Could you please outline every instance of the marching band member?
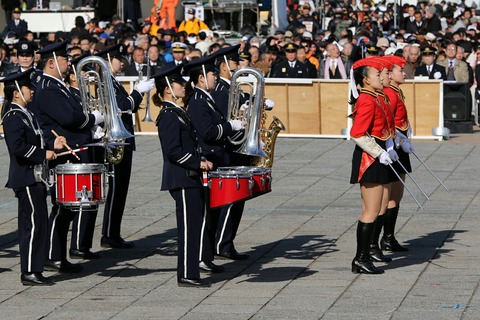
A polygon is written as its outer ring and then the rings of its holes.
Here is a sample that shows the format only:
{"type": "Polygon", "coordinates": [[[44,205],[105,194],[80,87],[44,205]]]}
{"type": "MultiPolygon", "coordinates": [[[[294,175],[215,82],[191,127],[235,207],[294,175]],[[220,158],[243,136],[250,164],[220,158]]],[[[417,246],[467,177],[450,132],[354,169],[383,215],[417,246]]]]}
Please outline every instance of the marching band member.
{"type": "MultiPolygon", "coordinates": [[[[27,109],[27,104],[32,101],[33,92],[30,77],[33,68],[24,72],[11,75],[1,80],[4,84],[5,104],[9,110],[2,119],[6,143],[10,157],[9,177],[6,187],[13,189],[18,202],[18,217],[19,243],[21,267],[21,284],[26,285],[51,285],[55,283],[49,278],[45,278],[42,274],[44,267],[48,237],[48,211],[46,199],[47,195],[46,185],[34,173],[34,167],[46,166],[46,160],[53,160],[57,157],[54,151],[44,149],[45,147],[42,133],[35,115],[27,109]]],[[[60,150],[66,142],[64,137],[59,137],[55,139],[53,147],[60,150]]]]}
{"type": "MultiPolygon", "coordinates": [[[[395,118],[397,152],[401,163],[409,173],[412,171],[409,154],[415,151],[414,147],[410,142],[408,138],[411,129],[408,117],[403,93],[399,86],[405,82],[405,73],[403,69],[406,63],[403,58],[394,56],[387,56],[386,59],[394,64],[391,73],[391,80],[390,87],[384,89],[385,94],[389,97],[395,118]]],[[[392,183],[391,194],[384,220],[384,233],[381,242],[381,246],[382,250],[408,252],[408,248],[401,246],[395,237],[395,226],[398,215],[400,202],[403,197],[404,189],[402,182],[398,180],[392,183]]],[[[398,163],[394,163],[393,167],[400,175],[403,181],[405,181],[405,171],[398,163]]]]}
{"type": "MultiPolygon", "coordinates": [[[[233,135],[244,127],[240,120],[227,120],[223,114],[222,110],[215,102],[210,93],[215,87],[215,69],[214,62],[215,56],[212,55],[207,57],[196,60],[184,65],[184,71],[187,71],[190,77],[189,81],[186,86],[186,92],[185,105],[188,105],[188,112],[201,140],[200,144],[206,157],[218,167],[224,166],[229,163],[226,138],[233,135]]],[[[224,268],[213,263],[214,245],[219,216],[221,209],[209,210],[204,221],[204,232],[200,266],[203,271],[214,273],[223,272],[224,268]]]]}
{"type": "MultiPolygon", "coordinates": [[[[109,177],[109,186],[104,209],[104,214],[101,243],[101,247],[120,248],[133,248],[134,242],[126,241],[121,237],[121,224],[125,208],[131,174],[133,152],[135,149],[135,137],[126,139],[124,150],[123,157],[119,164],[110,164],[112,171],[118,173],[109,177]]],[[[119,82],[115,79],[115,75],[121,66],[119,57],[121,53],[121,44],[117,44],[98,53],[97,55],[103,57],[110,65],[117,104],[120,110],[124,112],[121,117],[121,119],[127,131],[133,134],[134,132],[133,121],[131,113],[136,113],[143,98],[144,93],[148,92],[154,88],[154,79],[141,81],[135,86],[130,95],[119,82]]]]}
{"type": "MultiPolygon", "coordinates": [[[[68,89],[62,80],[68,74],[69,66],[66,49],[67,41],[47,45],[39,52],[42,58],[40,65],[43,72],[33,99],[32,106],[39,118],[41,126],[45,133],[48,148],[53,148],[55,137],[53,131],[67,138],[70,146],[77,148],[91,142],[91,135],[90,130],[94,126],[103,122],[103,117],[100,112],[94,111],[90,114],[85,114],[82,107],[68,89]]],[[[93,233],[96,216],[96,210],[92,211],[81,210],[76,212],[57,204],[55,192],[51,194],[53,207],[49,219],[49,243],[45,270],[64,272],[78,272],[82,271],[82,266],[70,263],[66,258],[67,236],[70,222],[73,218],[70,256],[76,258],[92,259],[97,258],[98,254],[91,252],[93,233]]],[[[68,161],[75,163],[79,161],[72,155],[68,155],[49,162],[50,169],[68,161]]],[[[81,152],[77,154],[83,164],[91,162],[91,155],[87,152],[81,152]]]]}
{"type": "Polygon", "coordinates": [[[356,145],[353,155],[351,179],[351,184],[360,183],[362,203],[362,210],[357,227],[357,250],[356,255],[352,262],[352,273],[379,274],[385,272],[375,267],[371,260],[369,252],[375,221],[382,210],[382,203],[386,203],[386,195],[388,195],[389,172],[388,165],[392,163],[391,155],[385,150],[391,150],[394,156],[393,145],[386,116],[377,98],[376,90],[383,89],[381,73],[383,66],[372,59],[361,59],[354,64],[351,91],[351,104],[355,106],[353,115],[354,119],[350,134],[356,145]],[[356,84],[360,84],[362,91],[358,94],[356,84]]]}
{"type": "Polygon", "coordinates": [[[213,169],[213,164],[202,156],[196,130],[187,111],[177,104],[177,100],[185,97],[185,81],[180,74],[181,66],[177,66],[166,70],[154,75],[157,92],[153,97],[154,104],[162,108],[157,119],[158,133],[161,144],[164,162],[163,169],[161,190],[168,190],[176,203],[176,213],[178,236],[178,247],[177,278],[179,286],[209,287],[211,282],[200,278],[199,261],[202,228],[205,212],[205,203],[201,170],[205,171],[213,169]]]}
{"type": "MultiPolygon", "coordinates": [[[[244,253],[240,253],[236,251],[233,241],[236,235],[241,219],[244,208],[245,201],[241,201],[221,208],[215,238],[215,253],[224,258],[235,260],[243,260],[248,259],[249,255],[244,253]]],[[[211,93],[212,96],[224,118],[228,120],[228,112],[229,96],[231,88],[231,79],[233,74],[238,68],[241,59],[238,52],[241,45],[237,45],[221,49],[214,53],[216,60],[216,65],[219,72],[219,77],[215,88],[211,93]]],[[[238,153],[234,153],[234,149],[238,149],[238,147],[228,143],[227,148],[230,154],[228,162],[228,166],[249,166],[251,163],[251,157],[243,155],[238,153]]],[[[238,131],[232,138],[234,140],[243,136],[243,131],[238,131]]],[[[240,103],[241,105],[246,101],[245,97],[240,103]]]]}

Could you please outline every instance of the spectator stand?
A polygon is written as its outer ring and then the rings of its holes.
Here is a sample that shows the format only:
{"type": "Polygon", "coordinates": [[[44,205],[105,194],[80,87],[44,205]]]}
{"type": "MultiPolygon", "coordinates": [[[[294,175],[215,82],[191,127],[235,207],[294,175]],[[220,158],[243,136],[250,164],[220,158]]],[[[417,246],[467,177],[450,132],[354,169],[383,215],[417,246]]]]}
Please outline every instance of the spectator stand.
{"type": "Polygon", "coordinates": [[[57,11],[43,10],[38,10],[26,11],[22,13],[22,19],[28,22],[29,30],[35,33],[44,33],[61,31],[68,32],[75,26],[75,18],[78,16],[83,16],[86,22],[94,18],[94,8],[85,8],[81,10],[61,10],[57,11]]]}

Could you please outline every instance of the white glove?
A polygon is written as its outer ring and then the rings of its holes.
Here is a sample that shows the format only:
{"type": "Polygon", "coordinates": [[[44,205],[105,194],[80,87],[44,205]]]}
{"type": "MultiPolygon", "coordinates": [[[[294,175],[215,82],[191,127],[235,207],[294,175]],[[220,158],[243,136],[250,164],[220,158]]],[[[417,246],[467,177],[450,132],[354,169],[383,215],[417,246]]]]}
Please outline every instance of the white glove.
{"type": "Polygon", "coordinates": [[[380,163],[386,165],[392,164],[392,160],[389,155],[386,151],[384,151],[380,154],[379,159],[380,163]]]}
{"type": "Polygon", "coordinates": [[[105,135],[105,131],[104,133],[103,128],[97,125],[92,128],[92,139],[101,139],[105,135]]]}
{"type": "Polygon", "coordinates": [[[402,149],[404,152],[409,154],[413,152],[415,152],[415,150],[413,146],[408,140],[404,140],[402,144],[400,145],[402,149]]]}
{"type": "Polygon", "coordinates": [[[145,80],[138,82],[134,88],[137,91],[141,94],[151,91],[154,87],[154,79],[149,79],[151,80],[145,80]]]}
{"type": "Polygon", "coordinates": [[[100,111],[96,110],[95,109],[92,113],[93,116],[94,114],[95,120],[95,125],[97,125],[103,122],[104,122],[104,117],[101,113],[100,111]]]}
{"type": "Polygon", "coordinates": [[[0,96],[0,105],[4,105],[3,104],[5,100],[5,97],[4,96],[0,96]]]}
{"type": "Polygon", "coordinates": [[[240,111],[245,112],[248,110],[249,106],[249,101],[246,101],[245,103],[240,106],[240,111]]]}
{"type": "Polygon", "coordinates": [[[230,120],[227,122],[229,122],[231,126],[233,131],[238,131],[242,129],[243,129],[244,125],[243,127],[243,122],[240,120],[230,120]]]}
{"type": "Polygon", "coordinates": [[[266,110],[270,110],[273,109],[273,108],[275,104],[273,100],[266,98],[264,102],[265,108],[266,110]]]}

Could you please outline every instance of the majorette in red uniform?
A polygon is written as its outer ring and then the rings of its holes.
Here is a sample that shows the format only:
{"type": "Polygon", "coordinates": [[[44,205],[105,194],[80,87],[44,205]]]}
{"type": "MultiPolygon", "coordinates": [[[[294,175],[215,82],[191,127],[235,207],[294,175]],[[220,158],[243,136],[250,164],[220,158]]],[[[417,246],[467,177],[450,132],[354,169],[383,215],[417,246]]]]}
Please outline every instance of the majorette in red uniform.
{"type": "MultiPolygon", "coordinates": [[[[408,138],[411,129],[405,104],[405,98],[402,91],[398,86],[404,83],[405,75],[403,69],[406,63],[403,58],[395,56],[386,56],[381,58],[394,64],[391,73],[391,86],[383,90],[390,100],[395,119],[396,137],[395,141],[399,158],[397,162],[393,163],[393,167],[400,175],[403,181],[405,178],[405,170],[400,166],[399,161],[408,172],[412,172],[409,156],[410,153],[415,151],[408,138]]],[[[399,204],[403,196],[404,189],[404,185],[398,180],[392,183],[390,197],[387,209],[384,218],[384,233],[381,242],[381,249],[391,251],[408,251],[408,249],[400,245],[394,236],[395,226],[399,209],[399,204]]]]}
{"type": "Polygon", "coordinates": [[[352,161],[351,183],[360,183],[362,198],[362,211],[357,228],[357,253],[352,262],[352,272],[374,274],[384,273],[374,266],[370,257],[370,245],[376,218],[383,209],[382,204],[386,207],[386,198],[388,198],[389,170],[388,165],[392,164],[392,159],[397,157],[386,114],[377,96],[376,90],[381,90],[383,87],[381,73],[383,65],[373,59],[363,59],[356,62],[353,67],[351,78],[353,82],[351,88],[351,103],[355,105],[353,116],[354,120],[350,133],[352,139],[356,144],[352,161]],[[359,96],[356,87],[358,83],[362,88],[359,96]]]}

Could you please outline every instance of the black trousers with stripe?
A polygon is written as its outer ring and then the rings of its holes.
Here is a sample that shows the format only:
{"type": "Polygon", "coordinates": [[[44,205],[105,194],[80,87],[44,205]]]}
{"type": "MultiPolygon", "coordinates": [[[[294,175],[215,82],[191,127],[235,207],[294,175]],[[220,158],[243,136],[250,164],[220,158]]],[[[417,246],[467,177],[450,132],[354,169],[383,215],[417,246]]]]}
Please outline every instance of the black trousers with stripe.
{"type": "Polygon", "coordinates": [[[105,203],[103,224],[102,231],[102,235],[111,238],[116,238],[121,236],[121,224],[124,212],[131,174],[133,154],[133,150],[125,149],[122,161],[118,165],[113,165],[115,174],[114,177],[109,177],[109,186],[107,196],[105,203]]]}
{"type": "Polygon", "coordinates": [[[204,193],[203,188],[184,188],[171,190],[170,193],[176,203],[176,213],[178,237],[177,276],[180,278],[196,279],[200,277],[199,268],[201,237],[202,224],[204,219],[205,208],[204,193]]]}
{"type": "Polygon", "coordinates": [[[241,201],[221,208],[219,215],[218,225],[216,229],[215,240],[215,247],[214,251],[218,254],[225,253],[230,253],[236,251],[235,247],[233,242],[236,236],[242,216],[245,204],[245,201],[241,201]]]}
{"type": "Polygon", "coordinates": [[[21,266],[21,272],[43,272],[48,235],[47,230],[48,221],[47,192],[44,183],[36,183],[32,185],[24,188],[14,189],[15,196],[18,198],[18,221],[19,243],[21,266]]]}

